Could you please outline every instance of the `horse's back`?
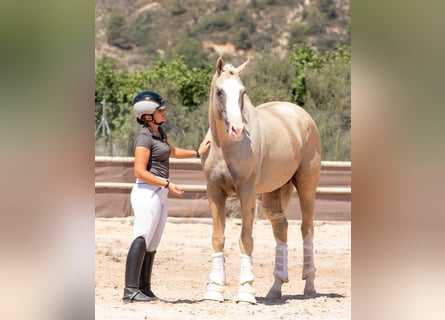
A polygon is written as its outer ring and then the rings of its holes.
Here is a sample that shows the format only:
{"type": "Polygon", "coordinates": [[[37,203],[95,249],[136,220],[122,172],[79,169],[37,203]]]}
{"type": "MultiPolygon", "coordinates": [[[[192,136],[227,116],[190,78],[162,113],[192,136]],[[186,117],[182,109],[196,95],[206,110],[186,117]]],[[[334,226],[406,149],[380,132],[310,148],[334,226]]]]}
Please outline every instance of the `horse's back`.
{"type": "Polygon", "coordinates": [[[262,148],[268,154],[263,158],[262,169],[261,167],[262,174],[263,186],[271,181],[288,181],[291,176],[296,173],[301,164],[304,164],[308,154],[320,153],[320,144],[318,130],[315,123],[312,118],[304,109],[293,103],[277,101],[273,101],[259,105],[255,108],[258,122],[258,133],[261,137],[262,148]]]}
{"type": "MultiPolygon", "coordinates": [[[[273,140],[278,139],[283,141],[283,143],[291,143],[291,145],[301,149],[307,140],[319,140],[318,130],[314,121],[307,111],[295,104],[289,102],[279,101],[274,101],[259,105],[255,108],[262,132],[266,134],[264,138],[273,140]]],[[[273,142],[268,142],[269,144],[273,142]]]]}
{"type": "Polygon", "coordinates": [[[306,110],[296,104],[284,101],[273,101],[265,103],[259,105],[255,108],[260,115],[266,117],[276,117],[281,120],[285,123],[291,121],[299,120],[302,121],[313,121],[312,117],[309,114],[306,110]]]}

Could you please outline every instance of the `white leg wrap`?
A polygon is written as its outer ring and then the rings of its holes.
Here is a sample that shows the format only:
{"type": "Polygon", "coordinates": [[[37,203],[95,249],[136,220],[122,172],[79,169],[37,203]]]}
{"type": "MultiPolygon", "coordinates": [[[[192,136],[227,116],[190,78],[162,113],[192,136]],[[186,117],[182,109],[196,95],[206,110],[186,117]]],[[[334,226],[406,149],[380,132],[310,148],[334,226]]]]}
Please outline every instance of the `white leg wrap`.
{"type": "Polygon", "coordinates": [[[241,266],[240,281],[240,285],[242,285],[245,283],[250,282],[254,280],[253,270],[252,263],[252,257],[247,255],[241,254],[241,266]]]}
{"type": "Polygon", "coordinates": [[[283,282],[289,282],[288,275],[288,246],[285,244],[278,244],[275,248],[275,266],[273,274],[283,282]]]}
{"type": "Polygon", "coordinates": [[[224,286],[226,282],[226,278],[224,266],[225,261],[223,252],[220,252],[212,254],[212,268],[210,276],[211,283],[208,283],[206,289],[206,293],[204,297],[205,300],[211,300],[223,302],[224,300],[223,291],[224,293],[224,286]]]}
{"type": "Polygon", "coordinates": [[[212,282],[222,286],[224,286],[226,282],[226,277],[225,273],[224,264],[225,260],[223,252],[220,252],[212,254],[212,270],[210,274],[210,279],[212,282]]]}
{"type": "Polygon", "coordinates": [[[252,263],[252,257],[241,253],[241,264],[240,281],[240,285],[238,289],[238,294],[236,298],[236,302],[245,302],[253,304],[256,304],[256,300],[254,295],[256,290],[252,287],[252,283],[254,279],[252,263]]]}
{"type": "Polygon", "coordinates": [[[310,275],[315,273],[316,269],[314,264],[314,260],[313,255],[314,257],[313,248],[313,244],[311,243],[303,243],[304,264],[303,265],[302,279],[304,280],[310,275]]]}

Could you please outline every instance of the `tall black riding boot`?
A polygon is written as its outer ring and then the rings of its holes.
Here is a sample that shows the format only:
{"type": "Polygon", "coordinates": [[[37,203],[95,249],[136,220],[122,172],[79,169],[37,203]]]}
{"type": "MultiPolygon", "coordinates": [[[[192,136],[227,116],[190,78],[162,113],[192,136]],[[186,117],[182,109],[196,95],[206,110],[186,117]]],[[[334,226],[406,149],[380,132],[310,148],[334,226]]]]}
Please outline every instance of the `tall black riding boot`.
{"type": "Polygon", "coordinates": [[[158,299],[154,294],[151,289],[151,279],[152,271],[154,260],[154,258],[156,251],[152,251],[154,252],[146,252],[145,258],[143,263],[140,277],[139,286],[140,290],[147,296],[157,300],[158,299]]]}
{"type": "Polygon", "coordinates": [[[152,301],[154,298],[149,297],[142,292],[139,288],[139,282],[141,271],[142,265],[145,257],[146,249],[145,243],[145,239],[141,237],[137,237],[132,243],[129,250],[127,257],[126,263],[125,280],[125,285],[124,292],[122,300],[126,303],[136,301],[152,301]]]}

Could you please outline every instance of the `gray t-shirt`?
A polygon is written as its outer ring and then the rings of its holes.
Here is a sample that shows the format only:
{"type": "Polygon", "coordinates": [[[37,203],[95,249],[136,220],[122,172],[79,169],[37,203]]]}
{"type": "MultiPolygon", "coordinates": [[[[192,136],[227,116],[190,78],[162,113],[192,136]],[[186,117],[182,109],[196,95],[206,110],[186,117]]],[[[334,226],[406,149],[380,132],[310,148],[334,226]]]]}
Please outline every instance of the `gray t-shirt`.
{"type": "Polygon", "coordinates": [[[159,129],[161,135],[160,137],[153,134],[149,126],[143,126],[138,134],[137,138],[136,136],[134,147],[140,146],[145,147],[151,150],[151,155],[149,161],[147,165],[147,170],[159,177],[167,179],[169,178],[169,159],[171,151],[169,146],[167,142],[167,136],[160,126],[159,129]]]}

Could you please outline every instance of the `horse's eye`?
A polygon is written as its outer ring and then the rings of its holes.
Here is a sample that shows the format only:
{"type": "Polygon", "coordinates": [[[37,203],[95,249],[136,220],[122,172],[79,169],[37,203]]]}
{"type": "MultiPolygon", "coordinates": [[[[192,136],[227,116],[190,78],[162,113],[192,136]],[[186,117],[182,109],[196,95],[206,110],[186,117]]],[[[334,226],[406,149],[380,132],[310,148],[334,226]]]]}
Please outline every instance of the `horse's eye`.
{"type": "Polygon", "coordinates": [[[223,95],[223,90],[219,89],[218,90],[217,88],[216,93],[218,97],[222,97],[223,95]]]}

